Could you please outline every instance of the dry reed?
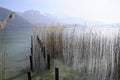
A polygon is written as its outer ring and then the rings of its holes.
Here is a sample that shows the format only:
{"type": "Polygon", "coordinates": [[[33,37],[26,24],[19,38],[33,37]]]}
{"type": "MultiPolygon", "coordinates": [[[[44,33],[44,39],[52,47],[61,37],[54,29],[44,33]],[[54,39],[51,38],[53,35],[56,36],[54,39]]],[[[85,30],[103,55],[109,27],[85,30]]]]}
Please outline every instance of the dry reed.
{"type": "Polygon", "coordinates": [[[120,31],[118,27],[118,29],[110,28],[104,28],[88,27],[84,29],[81,27],[75,26],[77,27],[69,27],[56,25],[52,25],[52,26],[45,27],[47,26],[39,27],[35,27],[34,32],[34,58],[35,66],[37,71],[45,69],[46,63],[46,59],[43,59],[43,56],[40,47],[38,47],[38,42],[36,36],[38,36],[42,43],[45,48],[45,50],[46,54],[50,54],[51,58],[56,59],[58,59],[64,63],[64,64],[70,66],[68,67],[72,67],[80,73],[87,75],[86,77],[90,77],[89,76],[94,80],[119,80],[120,73],[118,71],[120,70],[119,65],[120,57],[119,59],[120,53],[119,47],[120,49],[120,41],[119,43],[120,37],[120,31]]]}

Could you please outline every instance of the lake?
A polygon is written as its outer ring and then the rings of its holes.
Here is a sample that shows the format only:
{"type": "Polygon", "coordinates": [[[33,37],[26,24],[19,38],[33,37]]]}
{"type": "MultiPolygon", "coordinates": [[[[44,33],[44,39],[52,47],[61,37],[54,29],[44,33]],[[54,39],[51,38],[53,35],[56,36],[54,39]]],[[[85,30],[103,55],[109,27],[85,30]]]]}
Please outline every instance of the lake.
{"type": "MultiPolygon", "coordinates": [[[[29,66],[29,59],[30,49],[30,45],[31,31],[27,30],[21,30],[19,31],[6,31],[5,34],[5,41],[6,51],[7,57],[6,61],[7,59],[6,63],[7,61],[6,70],[6,76],[8,80],[22,80],[27,79],[27,72],[26,72],[29,66]]],[[[2,60],[1,62],[2,58],[2,45],[1,47],[2,43],[2,30],[0,33],[0,70],[2,69],[1,66],[2,62],[1,64],[2,60]]],[[[0,79],[1,77],[1,72],[0,74],[0,79]]]]}

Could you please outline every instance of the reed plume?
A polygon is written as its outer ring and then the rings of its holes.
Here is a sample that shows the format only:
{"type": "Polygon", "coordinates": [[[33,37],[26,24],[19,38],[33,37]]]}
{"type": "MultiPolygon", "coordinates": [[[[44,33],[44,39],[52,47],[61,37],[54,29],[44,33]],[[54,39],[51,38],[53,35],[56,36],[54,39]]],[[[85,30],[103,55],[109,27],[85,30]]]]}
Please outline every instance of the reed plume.
{"type": "Polygon", "coordinates": [[[0,29],[2,29],[6,27],[8,20],[13,18],[14,16],[14,12],[10,13],[7,17],[8,18],[6,18],[2,21],[0,23],[0,29]]]}
{"type": "Polygon", "coordinates": [[[5,28],[9,19],[12,19],[14,16],[14,12],[11,13],[7,16],[8,17],[4,19],[4,20],[0,22],[0,29],[3,29],[2,34],[2,45],[1,43],[2,47],[2,52],[3,50],[2,55],[2,80],[6,80],[6,52],[5,39],[5,28]]]}

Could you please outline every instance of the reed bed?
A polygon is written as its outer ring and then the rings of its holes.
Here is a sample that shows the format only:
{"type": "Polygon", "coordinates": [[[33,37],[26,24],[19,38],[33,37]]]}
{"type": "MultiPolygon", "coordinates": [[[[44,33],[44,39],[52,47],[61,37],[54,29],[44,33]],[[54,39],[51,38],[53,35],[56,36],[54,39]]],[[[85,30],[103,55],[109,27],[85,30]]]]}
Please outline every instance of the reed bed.
{"type": "MultiPolygon", "coordinates": [[[[53,26],[49,26],[35,27],[33,31],[34,41],[33,39],[34,46],[33,54],[34,52],[34,68],[39,72],[46,70],[47,62],[47,54],[49,54],[52,60],[57,60],[61,62],[64,66],[66,66],[75,71],[73,80],[115,80],[119,80],[120,78],[120,72],[119,74],[120,68],[120,62],[119,64],[120,58],[120,29],[118,28],[112,28],[92,27],[88,27],[84,28],[79,26],[71,27],[56,25],[51,25],[53,26]],[[43,46],[45,50],[45,54],[43,54],[42,48],[43,46]],[[82,78],[84,77],[85,79],[82,78]],[[77,75],[77,79],[76,77],[77,75]]],[[[58,64],[54,66],[61,68],[60,64],[58,64]]],[[[57,64],[55,63],[51,61],[52,64],[57,64]]]]}

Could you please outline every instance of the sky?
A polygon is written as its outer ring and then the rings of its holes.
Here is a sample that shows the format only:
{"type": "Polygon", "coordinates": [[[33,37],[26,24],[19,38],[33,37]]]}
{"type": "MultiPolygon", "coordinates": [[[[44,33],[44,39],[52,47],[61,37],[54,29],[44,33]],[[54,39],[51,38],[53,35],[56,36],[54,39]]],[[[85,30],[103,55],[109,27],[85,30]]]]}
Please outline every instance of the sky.
{"type": "Polygon", "coordinates": [[[43,13],[47,13],[55,15],[69,16],[74,17],[78,17],[90,20],[99,21],[105,23],[111,23],[109,24],[114,23],[120,23],[120,0],[0,0],[0,7],[4,7],[14,11],[18,11],[23,12],[27,10],[33,9],[34,10],[38,10],[43,13]]]}

